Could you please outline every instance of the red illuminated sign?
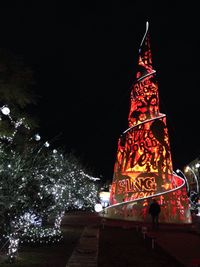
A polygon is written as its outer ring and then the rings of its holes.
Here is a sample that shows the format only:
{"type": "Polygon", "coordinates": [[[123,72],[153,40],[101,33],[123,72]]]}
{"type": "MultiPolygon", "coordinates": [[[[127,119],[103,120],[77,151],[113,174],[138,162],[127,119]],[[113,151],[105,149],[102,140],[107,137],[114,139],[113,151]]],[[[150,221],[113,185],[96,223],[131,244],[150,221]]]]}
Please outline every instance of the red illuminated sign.
{"type": "MultiPolygon", "coordinates": [[[[129,219],[131,216],[133,220],[144,220],[144,214],[148,214],[143,210],[148,208],[148,203],[152,197],[157,197],[163,208],[162,219],[165,222],[180,222],[187,223],[192,219],[188,213],[189,206],[185,187],[181,187],[183,182],[178,176],[174,175],[170,147],[169,138],[165,114],[160,113],[159,106],[158,85],[156,79],[156,71],[153,70],[148,27],[140,47],[139,54],[138,69],[136,75],[136,80],[131,88],[130,107],[130,111],[128,117],[128,129],[119,137],[116,161],[114,168],[114,174],[110,197],[110,206],[108,210],[114,205],[138,200],[138,203],[132,206],[132,212],[129,208],[129,219]],[[182,214],[179,217],[175,216],[175,211],[178,215],[177,210],[182,214]],[[138,209],[139,205],[143,212],[138,209]]],[[[113,214],[124,214],[118,207],[113,214]]]]}

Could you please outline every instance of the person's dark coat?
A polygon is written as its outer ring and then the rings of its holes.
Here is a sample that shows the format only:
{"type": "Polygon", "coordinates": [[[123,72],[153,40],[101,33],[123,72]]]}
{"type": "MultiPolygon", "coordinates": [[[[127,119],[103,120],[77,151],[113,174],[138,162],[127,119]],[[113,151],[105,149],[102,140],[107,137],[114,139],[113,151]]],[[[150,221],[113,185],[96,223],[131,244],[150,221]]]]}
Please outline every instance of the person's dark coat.
{"type": "Polygon", "coordinates": [[[149,214],[151,214],[153,216],[158,216],[161,211],[160,205],[158,204],[156,200],[154,200],[151,204],[149,208],[149,214]]]}

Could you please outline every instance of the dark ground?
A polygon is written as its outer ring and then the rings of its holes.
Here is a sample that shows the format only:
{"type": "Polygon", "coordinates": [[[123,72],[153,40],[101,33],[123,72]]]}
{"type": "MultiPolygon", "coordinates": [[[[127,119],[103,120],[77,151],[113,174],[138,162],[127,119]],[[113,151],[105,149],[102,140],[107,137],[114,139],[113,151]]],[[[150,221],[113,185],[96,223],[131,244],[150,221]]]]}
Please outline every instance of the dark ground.
{"type": "Polygon", "coordinates": [[[17,262],[13,264],[3,263],[3,260],[5,260],[5,256],[0,255],[0,267],[65,267],[67,261],[71,255],[75,246],[79,239],[81,233],[84,227],[77,225],[72,226],[65,226],[62,228],[64,236],[64,241],[58,244],[46,245],[37,246],[39,245],[25,246],[20,246],[17,262]]]}
{"type": "Polygon", "coordinates": [[[175,267],[182,266],[176,260],[172,258],[157,246],[153,250],[151,240],[147,236],[144,240],[142,233],[133,228],[129,229],[125,228],[105,226],[104,229],[100,229],[99,251],[98,267],[109,267],[113,266],[122,267],[142,267],[175,267]]]}
{"type": "Polygon", "coordinates": [[[153,234],[156,236],[156,240],[154,248],[152,248],[152,239],[146,235],[144,236],[141,230],[141,224],[138,228],[133,222],[124,222],[108,220],[103,225],[100,217],[94,213],[88,213],[80,212],[78,213],[69,213],[63,218],[62,228],[64,232],[64,240],[62,243],[49,246],[33,246],[21,247],[19,251],[19,256],[18,263],[11,265],[2,263],[2,258],[0,254],[0,267],[65,267],[76,245],[85,226],[92,225],[98,225],[100,230],[99,238],[98,267],[138,267],[136,266],[145,267],[176,267],[185,266],[195,258],[199,259],[200,235],[196,232],[191,233],[183,226],[170,226],[165,225],[161,226],[158,232],[153,234]],[[185,265],[180,264],[179,262],[184,262],[185,265]],[[178,263],[177,258],[180,259],[178,263]]]}

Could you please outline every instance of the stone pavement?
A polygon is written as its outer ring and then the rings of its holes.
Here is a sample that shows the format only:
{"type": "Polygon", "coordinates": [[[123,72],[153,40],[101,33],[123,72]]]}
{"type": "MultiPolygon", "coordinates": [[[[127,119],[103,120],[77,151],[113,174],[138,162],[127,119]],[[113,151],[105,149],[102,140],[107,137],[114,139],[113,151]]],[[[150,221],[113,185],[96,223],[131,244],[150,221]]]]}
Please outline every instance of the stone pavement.
{"type": "Polygon", "coordinates": [[[98,253],[98,247],[99,233],[99,229],[98,227],[86,226],[84,229],[79,241],[70,258],[66,266],[67,267],[97,267],[98,253]]]}
{"type": "Polygon", "coordinates": [[[200,236],[196,235],[195,233],[191,233],[186,231],[178,231],[180,230],[173,231],[166,228],[167,229],[162,229],[157,232],[151,232],[147,233],[147,236],[152,239],[152,242],[154,242],[155,250],[157,245],[158,246],[162,248],[166,253],[170,255],[174,258],[184,266],[191,267],[200,266],[200,236]]]}
{"type": "Polygon", "coordinates": [[[174,258],[184,266],[189,267],[195,267],[200,266],[200,217],[193,217],[193,225],[160,225],[160,229],[157,231],[153,231],[149,230],[146,235],[155,242],[155,246],[160,246],[163,250],[174,258]]]}
{"type": "Polygon", "coordinates": [[[81,235],[80,239],[73,252],[66,265],[66,267],[97,267],[98,257],[98,253],[99,231],[99,227],[101,220],[101,219],[96,213],[78,212],[76,213],[72,213],[68,215],[65,216],[62,222],[62,225],[79,225],[84,226],[84,229],[81,235]]]}
{"type": "Polygon", "coordinates": [[[160,248],[172,257],[176,259],[182,266],[187,267],[200,267],[200,218],[195,218],[192,225],[179,225],[161,224],[158,231],[151,231],[151,224],[138,223],[130,221],[123,221],[107,219],[102,220],[97,214],[78,214],[73,216],[69,216],[65,218],[64,224],[71,223],[78,223],[86,226],[85,227],[83,233],[77,246],[67,264],[66,267],[97,267],[98,249],[98,243],[99,227],[103,227],[106,225],[113,227],[133,228],[134,227],[139,231],[141,231],[143,238],[147,238],[151,240],[152,244],[152,249],[160,248]]]}
{"type": "Polygon", "coordinates": [[[195,218],[199,221],[194,221],[192,225],[166,224],[160,224],[159,231],[151,231],[151,224],[139,223],[127,221],[118,221],[108,220],[104,223],[107,225],[120,226],[127,228],[136,227],[139,232],[140,230],[143,237],[151,240],[151,245],[152,249],[156,249],[158,247],[162,249],[166,253],[173,258],[183,266],[186,267],[200,267],[200,218],[195,218]]]}

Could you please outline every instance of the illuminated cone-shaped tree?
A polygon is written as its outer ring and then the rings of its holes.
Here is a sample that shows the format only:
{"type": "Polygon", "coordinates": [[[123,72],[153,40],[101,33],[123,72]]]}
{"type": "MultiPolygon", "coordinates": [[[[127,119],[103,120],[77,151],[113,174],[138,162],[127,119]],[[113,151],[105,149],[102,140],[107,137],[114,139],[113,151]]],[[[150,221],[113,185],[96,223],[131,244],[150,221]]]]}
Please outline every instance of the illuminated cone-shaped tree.
{"type": "Polygon", "coordinates": [[[114,171],[114,176],[111,189],[110,202],[110,206],[107,210],[107,216],[118,218],[122,218],[139,221],[148,220],[148,206],[152,198],[157,198],[162,207],[161,217],[160,218],[161,222],[191,223],[191,218],[188,205],[187,193],[184,184],[184,180],[173,172],[168,131],[166,124],[166,115],[159,112],[159,104],[158,87],[156,79],[156,72],[152,66],[152,61],[149,38],[148,23],[147,24],[146,31],[140,46],[139,53],[138,69],[136,75],[136,80],[131,89],[131,97],[130,110],[128,118],[129,128],[119,137],[117,156],[114,171]]]}

